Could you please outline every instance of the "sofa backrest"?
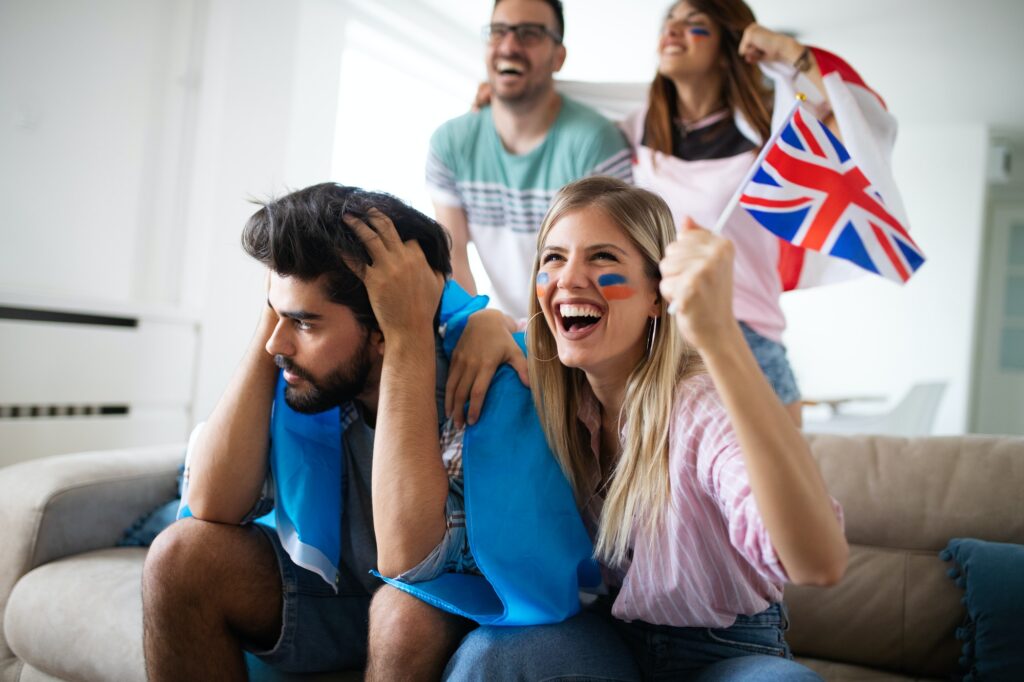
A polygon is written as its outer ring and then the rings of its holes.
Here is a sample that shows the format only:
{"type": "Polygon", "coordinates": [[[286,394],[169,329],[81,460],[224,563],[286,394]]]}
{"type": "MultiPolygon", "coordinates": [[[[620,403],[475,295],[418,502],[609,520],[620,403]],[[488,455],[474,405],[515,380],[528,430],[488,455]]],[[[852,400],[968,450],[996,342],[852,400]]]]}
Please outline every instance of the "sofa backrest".
{"type": "Polygon", "coordinates": [[[937,554],[953,537],[971,537],[998,542],[1024,543],[1024,438],[978,436],[911,438],[819,435],[807,437],[832,495],[843,505],[851,556],[846,576],[837,586],[826,588],[788,586],[785,597],[792,621],[788,639],[796,655],[887,669],[908,675],[947,678],[956,671],[960,648],[953,634],[964,618],[963,593],[945,573],[949,566],[937,554]]]}

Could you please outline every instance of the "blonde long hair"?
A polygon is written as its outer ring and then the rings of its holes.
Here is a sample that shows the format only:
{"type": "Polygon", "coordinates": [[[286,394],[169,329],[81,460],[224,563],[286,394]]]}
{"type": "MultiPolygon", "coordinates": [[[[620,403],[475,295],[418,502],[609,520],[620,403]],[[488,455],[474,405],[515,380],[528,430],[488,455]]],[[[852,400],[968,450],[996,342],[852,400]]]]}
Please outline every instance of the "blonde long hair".
{"type": "MultiPolygon", "coordinates": [[[[698,354],[683,341],[665,305],[661,303],[650,351],[641,359],[628,378],[619,423],[627,426],[620,456],[606,486],[607,493],[598,526],[596,556],[610,566],[620,566],[626,561],[634,525],[653,531],[669,503],[669,427],[676,388],[681,379],[704,370],[698,354]]],[[[595,491],[584,489],[594,462],[589,435],[577,417],[585,376],[583,372],[554,361],[558,351],[553,334],[545,323],[530,324],[527,335],[530,377],[535,405],[547,440],[571,484],[581,507],[595,491]]],[[[553,225],[568,214],[589,207],[597,207],[617,223],[645,258],[645,272],[655,283],[661,279],[658,266],[667,246],[675,237],[672,216],[666,203],[657,195],[610,177],[595,176],[570,183],[558,193],[544,219],[538,237],[538,255],[553,225]]],[[[543,315],[535,292],[530,301],[530,320],[543,315]]],[[[539,257],[533,268],[533,282],[539,271],[539,257]]]]}

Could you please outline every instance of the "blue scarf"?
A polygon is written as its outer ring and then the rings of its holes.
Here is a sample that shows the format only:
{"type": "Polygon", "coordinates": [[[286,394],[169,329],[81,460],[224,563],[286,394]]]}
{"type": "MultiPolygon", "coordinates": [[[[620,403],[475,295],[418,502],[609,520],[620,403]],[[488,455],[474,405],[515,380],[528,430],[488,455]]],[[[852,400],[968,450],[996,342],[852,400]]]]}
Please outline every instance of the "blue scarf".
{"type": "MultiPolygon", "coordinates": [[[[600,573],[592,557],[593,547],[576,508],[572,490],[548,446],[533,407],[532,396],[507,364],[494,374],[479,421],[466,429],[462,454],[467,530],[470,546],[482,575],[448,573],[428,582],[410,584],[383,577],[384,581],[442,609],[484,624],[525,625],[559,622],[579,612],[578,588],[600,584],[600,573]]],[[[339,517],[343,508],[339,484],[343,463],[339,409],[308,416],[294,411],[283,401],[285,382],[279,378],[271,421],[270,463],[275,489],[275,511],[260,521],[272,520],[284,547],[295,563],[315,572],[336,587],[341,546],[339,517]]],[[[487,297],[471,297],[453,281],[447,282],[441,301],[440,319],[446,354],[450,357],[470,315],[486,306],[487,297]]],[[[516,341],[523,347],[524,337],[518,333],[516,341]]]]}

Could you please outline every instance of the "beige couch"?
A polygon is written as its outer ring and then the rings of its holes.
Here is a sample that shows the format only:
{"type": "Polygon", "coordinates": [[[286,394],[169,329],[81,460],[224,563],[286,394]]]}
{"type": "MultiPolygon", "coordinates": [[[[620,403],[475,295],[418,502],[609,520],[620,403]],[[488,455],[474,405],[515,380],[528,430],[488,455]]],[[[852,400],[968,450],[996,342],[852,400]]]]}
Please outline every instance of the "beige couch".
{"type": "MultiPolygon", "coordinates": [[[[898,438],[811,436],[812,448],[834,495],[843,503],[852,550],[849,571],[840,585],[832,588],[789,588],[786,597],[792,624],[789,639],[797,655],[829,680],[895,680],[947,678],[956,670],[959,647],[952,634],[962,619],[961,592],[947,576],[937,553],[951,537],[964,536],[1024,544],[1024,512],[1020,498],[1024,485],[1024,439],[977,437],[902,439],[898,438]]],[[[0,557],[0,610],[4,616],[0,646],[0,680],[143,680],[140,579],[144,550],[112,546],[133,519],[171,497],[182,446],[55,456],[0,469],[0,523],[5,539],[0,557]]],[[[284,679],[265,669],[254,670],[254,679],[284,679]]],[[[351,675],[316,676],[320,679],[352,679],[351,675]]]]}

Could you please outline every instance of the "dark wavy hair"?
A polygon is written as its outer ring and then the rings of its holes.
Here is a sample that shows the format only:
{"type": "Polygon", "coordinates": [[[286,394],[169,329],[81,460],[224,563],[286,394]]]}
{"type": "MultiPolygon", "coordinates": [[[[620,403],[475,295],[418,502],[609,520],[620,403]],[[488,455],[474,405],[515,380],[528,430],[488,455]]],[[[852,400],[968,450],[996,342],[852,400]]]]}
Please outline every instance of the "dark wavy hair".
{"type": "MultiPolygon", "coordinates": [[[[743,0],[686,0],[694,10],[706,14],[721,30],[720,53],[724,60],[723,97],[730,110],[739,109],[764,143],[770,135],[771,113],[768,102],[770,94],[758,65],[748,63],[738,55],[739,43],[745,28],[756,21],[754,13],[743,0]]],[[[672,154],[671,122],[677,115],[677,94],[675,86],[670,79],[658,73],[651,84],[648,100],[648,109],[645,121],[645,145],[668,155],[672,154]]],[[[675,2],[670,6],[668,14],[680,2],[675,2]]]]}
{"type": "Polygon", "coordinates": [[[391,195],[333,183],[324,183],[305,188],[265,203],[247,222],[242,232],[241,243],[246,253],[279,275],[296,277],[303,281],[312,281],[325,274],[324,292],[331,301],[349,307],[361,324],[370,329],[379,328],[362,281],[346,266],[345,259],[370,264],[370,256],[360,240],[342,220],[342,215],[351,214],[369,223],[367,213],[373,207],[391,218],[402,241],[417,240],[432,269],[446,277],[451,274],[450,243],[447,232],[440,224],[391,195]]]}

